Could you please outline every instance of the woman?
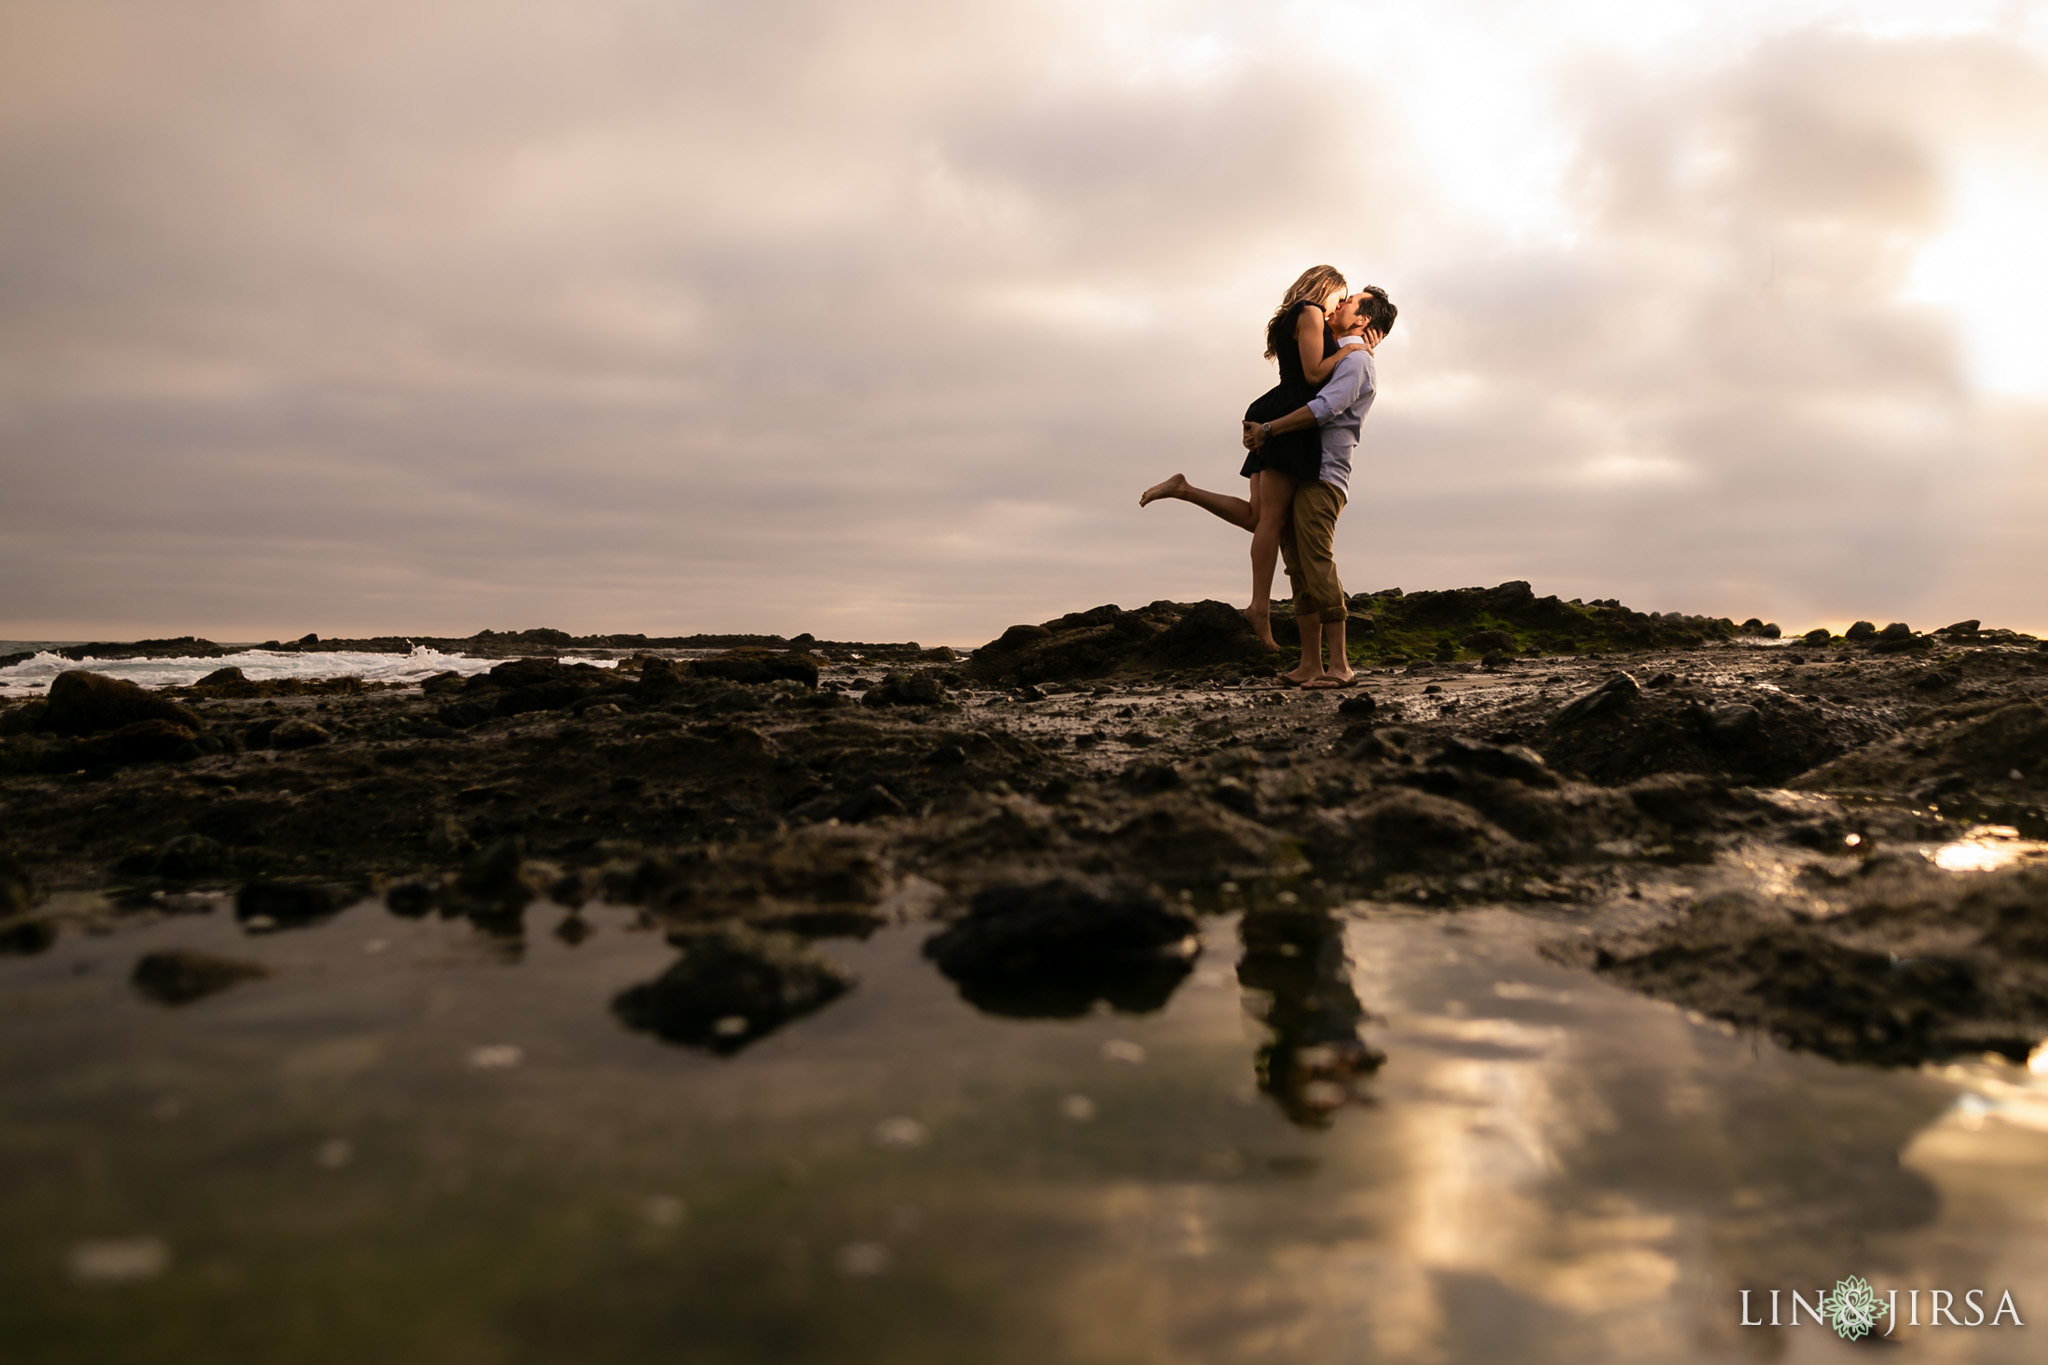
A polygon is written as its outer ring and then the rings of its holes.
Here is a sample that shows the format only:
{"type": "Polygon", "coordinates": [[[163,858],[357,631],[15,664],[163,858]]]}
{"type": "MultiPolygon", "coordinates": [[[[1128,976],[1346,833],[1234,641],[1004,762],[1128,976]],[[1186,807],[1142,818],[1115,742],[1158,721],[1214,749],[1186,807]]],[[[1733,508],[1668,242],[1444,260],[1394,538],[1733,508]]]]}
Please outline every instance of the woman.
{"type": "MultiPolygon", "coordinates": [[[[1240,472],[1251,481],[1248,500],[1194,488],[1178,473],[1141,494],[1141,507],[1163,497],[1190,501],[1251,532],[1252,596],[1246,615],[1264,647],[1279,650],[1270,627],[1270,599],[1279,546],[1297,483],[1318,476],[1321,457],[1319,433],[1311,430],[1276,436],[1248,455],[1240,472]]],[[[1304,272],[1287,291],[1267,327],[1265,356],[1278,362],[1282,381],[1251,403],[1244,420],[1258,422],[1276,419],[1305,405],[1332,372],[1341,352],[1327,325],[1328,310],[1348,292],[1345,279],[1333,266],[1319,265],[1304,272]]]]}

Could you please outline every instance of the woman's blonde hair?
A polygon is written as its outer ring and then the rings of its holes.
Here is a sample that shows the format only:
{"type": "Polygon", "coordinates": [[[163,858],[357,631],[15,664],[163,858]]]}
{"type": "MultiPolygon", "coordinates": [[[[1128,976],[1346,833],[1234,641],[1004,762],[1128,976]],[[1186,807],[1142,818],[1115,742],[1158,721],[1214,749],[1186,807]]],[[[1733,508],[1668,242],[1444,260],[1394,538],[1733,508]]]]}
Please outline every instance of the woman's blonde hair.
{"type": "Polygon", "coordinates": [[[1287,311],[1303,300],[1312,301],[1320,307],[1331,291],[1346,291],[1348,286],[1344,277],[1336,268],[1328,265],[1317,265],[1303,272],[1286,292],[1280,305],[1268,325],[1265,358],[1273,359],[1285,338],[1280,324],[1287,311]]]}

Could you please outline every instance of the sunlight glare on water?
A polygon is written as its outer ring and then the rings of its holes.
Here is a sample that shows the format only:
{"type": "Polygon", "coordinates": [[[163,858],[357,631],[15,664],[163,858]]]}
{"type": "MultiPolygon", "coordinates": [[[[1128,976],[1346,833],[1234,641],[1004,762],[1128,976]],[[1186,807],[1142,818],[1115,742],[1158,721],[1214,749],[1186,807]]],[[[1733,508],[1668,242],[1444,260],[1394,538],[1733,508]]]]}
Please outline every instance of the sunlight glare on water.
{"type": "Polygon", "coordinates": [[[1985,825],[1972,828],[1962,838],[1937,847],[1930,856],[1937,867],[1950,872],[1994,871],[2048,851],[2048,843],[2021,838],[2016,828],[2004,825],[1985,825]]]}

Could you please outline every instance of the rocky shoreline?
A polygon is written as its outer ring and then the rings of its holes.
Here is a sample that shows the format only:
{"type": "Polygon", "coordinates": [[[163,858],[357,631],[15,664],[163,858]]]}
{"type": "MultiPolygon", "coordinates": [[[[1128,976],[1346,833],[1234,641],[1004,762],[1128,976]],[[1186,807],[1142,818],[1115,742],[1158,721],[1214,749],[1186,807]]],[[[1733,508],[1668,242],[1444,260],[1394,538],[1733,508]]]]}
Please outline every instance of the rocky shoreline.
{"type": "MultiPolygon", "coordinates": [[[[0,949],[33,953],[61,933],[226,907],[257,930],[310,922],[373,894],[400,914],[462,915],[510,943],[533,928],[573,937],[592,898],[634,904],[686,946],[682,967],[631,1004],[632,1026],[727,1051],[847,989],[805,941],[908,920],[941,921],[928,954],[969,998],[999,1012],[1062,1014],[1157,1004],[1181,981],[1196,915],[1512,904],[1555,925],[1552,954],[1616,982],[1839,1060],[1897,1065],[1988,1052],[2023,1060],[2048,1030],[2048,871],[2031,841],[2048,838],[2048,655],[2031,637],[1963,622],[1932,633],[1870,625],[1788,641],[1768,622],[1641,614],[1611,602],[1560,602],[1517,583],[1447,592],[1365,594],[1354,600],[1360,687],[1307,693],[1280,686],[1238,613],[1221,603],[1105,607],[1011,630],[963,659],[944,649],[745,637],[573,637],[549,630],[441,641],[300,641],[299,649],[503,651],[490,673],[397,688],[349,679],[255,683],[228,668],[192,686],[151,691],[81,672],[0,714],[0,949]],[[616,668],[560,659],[611,649],[616,668]]],[[[232,966],[157,965],[153,980],[234,983],[232,966]]],[[[190,640],[87,647],[99,659],[122,649],[206,655],[190,640]]]]}

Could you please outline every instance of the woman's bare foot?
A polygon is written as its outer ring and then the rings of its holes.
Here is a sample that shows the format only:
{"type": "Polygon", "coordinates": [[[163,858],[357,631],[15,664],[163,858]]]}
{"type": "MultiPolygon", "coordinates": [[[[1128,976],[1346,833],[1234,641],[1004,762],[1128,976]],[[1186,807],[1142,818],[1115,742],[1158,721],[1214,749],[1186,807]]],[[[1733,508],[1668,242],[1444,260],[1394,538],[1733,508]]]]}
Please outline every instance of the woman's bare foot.
{"type": "Polygon", "coordinates": [[[1301,684],[1305,689],[1316,690],[1327,690],[1351,687],[1356,681],[1356,672],[1347,665],[1340,671],[1324,671],[1301,684]]]}
{"type": "Polygon", "coordinates": [[[1269,651],[1278,652],[1281,648],[1271,631],[1269,606],[1262,610],[1259,604],[1245,608],[1242,612],[1252,627],[1262,646],[1269,651]]]}
{"type": "Polygon", "coordinates": [[[1320,675],[1320,670],[1316,665],[1302,664],[1293,669],[1279,675],[1280,679],[1296,686],[1305,686],[1320,675]]]}
{"type": "Polygon", "coordinates": [[[1148,506],[1150,502],[1167,497],[1178,497],[1188,486],[1183,474],[1177,473],[1167,479],[1150,487],[1141,494],[1140,507],[1148,506]]]}

